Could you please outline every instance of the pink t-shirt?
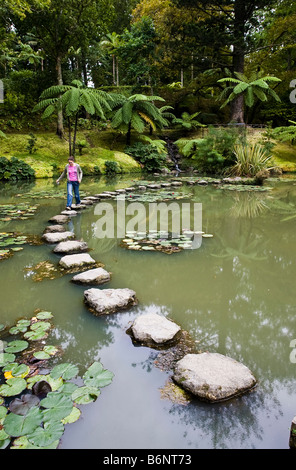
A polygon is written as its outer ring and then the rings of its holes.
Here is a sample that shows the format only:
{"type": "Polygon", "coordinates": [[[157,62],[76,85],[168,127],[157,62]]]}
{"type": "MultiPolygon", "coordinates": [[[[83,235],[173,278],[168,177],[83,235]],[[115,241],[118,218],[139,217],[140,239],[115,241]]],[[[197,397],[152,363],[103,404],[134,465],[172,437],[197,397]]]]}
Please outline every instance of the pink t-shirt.
{"type": "Polygon", "coordinates": [[[74,166],[69,165],[68,169],[68,173],[69,181],[78,181],[77,170],[76,165],[72,165],[74,166]]]}

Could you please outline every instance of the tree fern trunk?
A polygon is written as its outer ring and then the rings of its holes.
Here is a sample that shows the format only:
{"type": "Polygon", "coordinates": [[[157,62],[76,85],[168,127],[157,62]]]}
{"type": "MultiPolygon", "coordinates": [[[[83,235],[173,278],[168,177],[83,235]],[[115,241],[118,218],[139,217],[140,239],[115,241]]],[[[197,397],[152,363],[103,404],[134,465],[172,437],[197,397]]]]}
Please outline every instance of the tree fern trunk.
{"type": "Polygon", "coordinates": [[[126,144],[129,145],[130,145],[131,141],[131,123],[129,123],[128,128],[128,130],[126,136],[126,144]]]}
{"type": "MultiPolygon", "coordinates": [[[[61,138],[62,138],[64,134],[63,121],[63,111],[61,110],[59,111],[58,112],[57,125],[57,129],[56,134],[61,138]]],[[[61,57],[59,54],[57,57],[56,63],[57,77],[58,85],[63,85],[62,71],[61,64],[61,57]]]]}
{"type": "Polygon", "coordinates": [[[76,138],[77,132],[78,116],[78,112],[75,117],[74,135],[73,138],[73,145],[72,156],[74,156],[75,158],[76,148],[76,138]]]}
{"type": "MultiPolygon", "coordinates": [[[[246,8],[244,4],[244,0],[235,0],[234,7],[234,33],[235,41],[233,47],[233,68],[234,72],[244,73],[245,53],[245,38],[246,8]]],[[[244,99],[242,95],[234,99],[232,103],[231,110],[231,121],[237,123],[244,123],[244,99]]]]}
{"type": "Polygon", "coordinates": [[[71,156],[72,147],[71,138],[71,122],[69,117],[68,120],[68,124],[69,140],[69,156],[71,156]]]}

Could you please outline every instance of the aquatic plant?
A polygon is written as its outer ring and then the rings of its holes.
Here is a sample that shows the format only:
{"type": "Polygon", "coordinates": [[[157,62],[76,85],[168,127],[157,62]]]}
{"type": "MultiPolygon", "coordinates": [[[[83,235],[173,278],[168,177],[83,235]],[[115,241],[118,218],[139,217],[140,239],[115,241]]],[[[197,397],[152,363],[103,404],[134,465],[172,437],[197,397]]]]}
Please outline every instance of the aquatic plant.
{"type": "Polygon", "coordinates": [[[100,389],[110,384],[113,378],[113,373],[103,368],[102,364],[97,361],[91,364],[81,378],[83,385],[79,386],[72,380],[79,377],[79,370],[76,365],[69,363],[54,364],[45,375],[40,373],[40,366],[44,365],[60,351],[58,347],[51,345],[44,346],[44,341],[53,325],[51,321],[53,316],[51,312],[40,311],[30,319],[20,319],[8,330],[1,324],[0,359],[0,365],[2,369],[0,391],[0,448],[23,449],[38,449],[57,448],[65,429],[65,425],[75,422],[79,419],[81,412],[78,406],[95,401],[100,393],[100,389]],[[11,335],[17,335],[17,339],[11,340],[11,335]]]}
{"type": "Polygon", "coordinates": [[[179,236],[170,232],[166,232],[161,230],[157,231],[150,230],[149,232],[126,232],[126,237],[121,241],[121,246],[129,250],[142,251],[162,252],[168,254],[181,252],[182,250],[194,248],[194,240],[195,236],[206,238],[210,238],[214,235],[201,232],[196,232],[189,230],[183,230],[179,236]]]}

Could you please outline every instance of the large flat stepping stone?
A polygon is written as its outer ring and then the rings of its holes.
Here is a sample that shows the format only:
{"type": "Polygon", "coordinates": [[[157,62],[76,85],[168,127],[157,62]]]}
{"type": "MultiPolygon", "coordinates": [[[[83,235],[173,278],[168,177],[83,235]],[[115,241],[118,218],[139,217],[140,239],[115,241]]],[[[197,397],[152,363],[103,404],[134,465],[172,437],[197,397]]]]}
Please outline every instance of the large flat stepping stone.
{"type": "Polygon", "coordinates": [[[84,299],[87,306],[92,313],[96,315],[107,315],[119,311],[124,310],[128,308],[137,304],[136,293],[132,290],[127,288],[107,289],[92,288],[84,291],[84,299]]]}
{"type": "Polygon", "coordinates": [[[72,282],[79,284],[92,285],[97,285],[109,282],[111,277],[109,272],[102,268],[94,268],[96,269],[91,269],[84,272],[76,275],[72,278],[72,282]]]}
{"type": "Polygon", "coordinates": [[[42,236],[43,239],[48,243],[54,243],[52,244],[58,243],[62,241],[68,240],[75,237],[75,235],[73,232],[69,231],[65,231],[63,232],[52,232],[44,233],[42,236]]]}
{"type": "Polygon", "coordinates": [[[82,253],[78,254],[64,255],[59,261],[59,265],[63,267],[64,268],[69,269],[83,266],[88,265],[94,264],[97,262],[87,253],[82,253]]]}
{"type": "Polygon", "coordinates": [[[57,224],[64,224],[68,222],[69,222],[69,217],[65,215],[60,215],[62,214],[54,216],[53,217],[49,219],[49,222],[57,224]]]}
{"type": "Polygon", "coordinates": [[[173,378],[181,387],[195,395],[199,398],[211,402],[219,402],[241,394],[249,390],[255,386],[256,380],[250,370],[244,365],[229,357],[216,353],[210,353],[206,352],[199,354],[187,354],[181,360],[177,362],[173,378]]]}
{"type": "Polygon", "coordinates": [[[65,226],[63,225],[55,224],[53,225],[47,226],[44,231],[44,233],[53,232],[65,232],[66,230],[65,226]]]}
{"type": "Polygon", "coordinates": [[[171,342],[176,339],[181,329],[178,325],[164,317],[155,313],[150,313],[148,314],[142,315],[136,318],[132,325],[131,330],[134,337],[137,341],[151,345],[155,344],[160,345],[166,344],[171,342]]]}
{"type": "Polygon", "coordinates": [[[86,242],[74,240],[66,240],[68,241],[63,241],[59,243],[56,246],[53,251],[56,253],[67,253],[71,254],[79,252],[84,252],[88,250],[88,245],[86,242]]]}
{"type": "Polygon", "coordinates": [[[61,215],[65,215],[71,217],[71,216],[75,216],[77,215],[77,211],[75,210],[65,210],[61,212],[61,215]]]}

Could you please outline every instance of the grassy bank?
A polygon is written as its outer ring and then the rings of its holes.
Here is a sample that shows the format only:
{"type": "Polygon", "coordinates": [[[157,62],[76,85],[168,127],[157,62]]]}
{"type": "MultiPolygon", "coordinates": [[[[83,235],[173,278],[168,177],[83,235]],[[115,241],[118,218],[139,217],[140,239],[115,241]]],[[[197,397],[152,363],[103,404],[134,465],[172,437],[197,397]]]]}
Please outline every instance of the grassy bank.
{"type": "MultiPolygon", "coordinates": [[[[34,169],[36,174],[36,178],[43,178],[54,177],[62,171],[67,161],[69,155],[68,140],[61,139],[52,132],[36,132],[34,134],[37,139],[34,146],[32,154],[28,151],[29,134],[15,133],[6,133],[7,138],[0,139],[0,156],[10,158],[13,156],[24,161],[34,169]]],[[[115,135],[107,131],[80,131],[77,136],[77,142],[84,141],[88,145],[82,151],[82,156],[77,149],[76,154],[76,160],[81,166],[85,175],[105,174],[105,161],[114,161],[118,163],[123,173],[132,173],[141,171],[140,165],[132,158],[128,155],[124,153],[124,139],[120,138],[115,139],[115,135]]]]}

